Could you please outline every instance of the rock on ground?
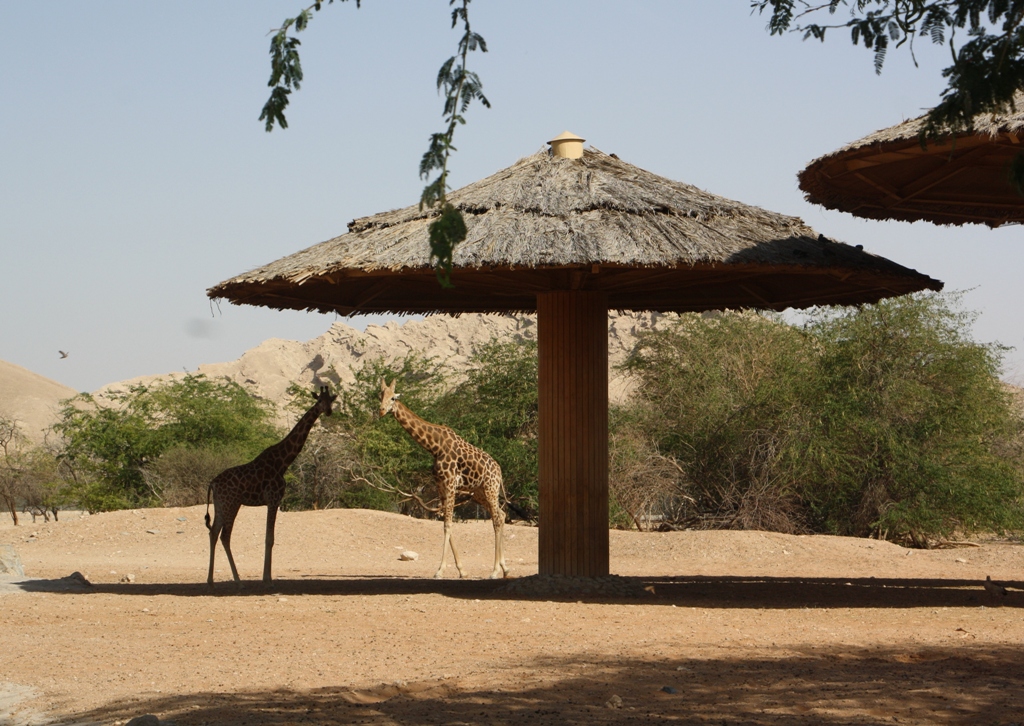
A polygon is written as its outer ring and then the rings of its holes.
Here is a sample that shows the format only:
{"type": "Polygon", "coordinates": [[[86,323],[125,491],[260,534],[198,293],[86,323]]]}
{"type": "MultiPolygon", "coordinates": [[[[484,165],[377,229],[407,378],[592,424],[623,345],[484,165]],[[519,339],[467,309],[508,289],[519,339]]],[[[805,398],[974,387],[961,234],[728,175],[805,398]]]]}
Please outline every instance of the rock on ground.
{"type": "Polygon", "coordinates": [[[6,575],[24,577],[25,573],[21,560],[17,552],[11,544],[0,544],[0,575],[6,575]]]}

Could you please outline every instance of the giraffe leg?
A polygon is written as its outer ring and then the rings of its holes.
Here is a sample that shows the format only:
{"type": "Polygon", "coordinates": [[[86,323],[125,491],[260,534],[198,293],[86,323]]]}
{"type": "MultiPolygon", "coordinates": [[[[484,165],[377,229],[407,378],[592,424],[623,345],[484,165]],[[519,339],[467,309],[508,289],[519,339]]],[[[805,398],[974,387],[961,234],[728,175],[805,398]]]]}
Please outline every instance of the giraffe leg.
{"type": "Polygon", "coordinates": [[[208,584],[211,588],[214,583],[214,564],[217,540],[221,532],[223,525],[219,515],[215,513],[214,521],[210,529],[210,555],[208,577],[208,584]]]}
{"type": "Polygon", "coordinates": [[[508,572],[503,552],[503,534],[504,514],[500,507],[496,499],[488,504],[495,533],[495,550],[494,565],[489,579],[499,579],[505,577],[508,572]]]}
{"type": "Polygon", "coordinates": [[[435,575],[435,579],[439,579],[443,577],[443,573],[446,567],[446,560],[447,550],[450,546],[453,556],[456,568],[458,569],[460,578],[465,577],[465,573],[460,563],[456,547],[451,536],[451,529],[452,523],[450,519],[446,519],[444,526],[444,539],[441,563],[435,575]]]}
{"type": "Polygon", "coordinates": [[[235,512],[230,517],[225,517],[225,521],[222,528],[220,537],[226,553],[235,583],[241,589],[241,580],[234,561],[230,546],[231,533],[232,533],[235,512]]]}
{"type": "MultiPolygon", "coordinates": [[[[444,536],[443,540],[441,561],[439,567],[434,576],[435,579],[439,579],[443,577],[443,574],[446,567],[446,560],[448,547],[451,540],[450,535],[451,521],[446,515],[444,522],[444,536]]],[[[453,555],[455,552],[454,545],[452,542],[452,547],[453,555]]],[[[458,561],[456,554],[456,562],[458,561]]]]}
{"type": "Polygon", "coordinates": [[[238,513],[239,505],[225,504],[214,500],[214,519],[210,529],[210,560],[208,574],[208,585],[212,587],[214,580],[214,567],[216,544],[219,535],[223,544],[236,582],[240,581],[230,549],[230,536],[234,520],[238,513]]]}
{"type": "Polygon", "coordinates": [[[448,502],[453,502],[454,498],[448,496],[446,482],[439,476],[437,476],[437,465],[435,461],[435,475],[439,497],[441,498],[441,507],[444,524],[444,534],[442,548],[442,554],[439,567],[434,576],[435,580],[443,577],[443,573],[446,567],[446,560],[448,547],[450,539],[450,525],[453,514],[453,503],[450,507],[448,502]]]}
{"type": "Polygon", "coordinates": [[[460,578],[464,578],[466,575],[461,565],[456,547],[450,531],[451,525],[451,520],[446,523],[446,538],[451,549],[455,565],[459,573],[460,578]]]}
{"type": "Polygon", "coordinates": [[[274,544],[274,536],[276,517],[279,505],[277,502],[268,506],[265,542],[265,558],[263,576],[263,583],[270,583],[272,579],[271,574],[272,551],[274,544]]]}
{"type": "Polygon", "coordinates": [[[447,550],[450,545],[456,567],[461,577],[466,576],[461,566],[455,544],[451,536],[456,487],[452,486],[448,490],[448,486],[439,484],[439,492],[444,492],[443,510],[444,520],[444,539],[442,549],[442,556],[440,565],[435,575],[435,579],[442,578],[446,565],[447,550]]]}

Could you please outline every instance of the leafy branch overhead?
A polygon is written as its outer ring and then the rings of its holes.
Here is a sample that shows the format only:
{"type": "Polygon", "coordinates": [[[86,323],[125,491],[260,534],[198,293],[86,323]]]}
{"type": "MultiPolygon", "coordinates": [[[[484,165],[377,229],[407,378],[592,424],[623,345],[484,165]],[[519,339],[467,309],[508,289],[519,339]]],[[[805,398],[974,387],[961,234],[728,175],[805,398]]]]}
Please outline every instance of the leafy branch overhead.
{"type": "Polygon", "coordinates": [[[420,177],[426,180],[434,170],[439,172],[437,177],[426,186],[421,197],[421,207],[441,206],[441,214],[429,227],[431,255],[439,281],[443,287],[451,287],[450,278],[454,247],[465,239],[467,231],[461,212],[448,203],[446,199],[449,155],[455,149],[452,142],[457,125],[465,123],[464,114],[472,101],[477,100],[487,108],[491,105],[482,92],[482,85],[477,74],[467,69],[467,55],[471,51],[487,52],[485,39],[471,30],[468,13],[469,0],[450,0],[450,6],[455,6],[451,13],[453,29],[462,21],[464,32],[458,46],[458,53],[446,61],[440,68],[437,79],[437,88],[445,94],[444,117],[448,125],[444,132],[432,134],[429,147],[420,164],[420,177]]]}
{"type": "MultiPolygon", "coordinates": [[[[467,68],[467,58],[470,51],[488,51],[483,37],[472,31],[468,13],[469,0],[450,0],[452,29],[462,24],[463,34],[459,41],[457,53],[442,64],[437,77],[437,88],[445,97],[443,117],[447,125],[445,130],[431,135],[429,146],[420,163],[419,171],[421,179],[428,179],[436,171],[438,176],[428,182],[421,196],[421,207],[440,207],[440,213],[429,229],[431,256],[440,284],[444,287],[451,287],[450,277],[455,246],[465,239],[467,231],[463,213],[447,202],[448,180],[448,164],[451,152],[456,151],[453,140],[456,127],[465,123],[465,113],[474,99],[489,108],[490,104],[482,91],[482,84],[478,75],[467,68]]],[[[301,32],[306,29],[314,11],[320,10],[325,0],[319,0],[292,18],[288,18],[273,34],[270,47],[271,75],[268,84],[272,90],[259,118],[269,133],[277,123],[281,128],[288,128],[285,112],[292,90],[300,89],[303,76],[298,49],[302,42],[289,31],[301,32]]],[[[355,0],[356,6],[361,7],[361,0],[355,0]]],[[[335,0],[326,0],[331,5],[335,0]]]]}
{"type": "MultiPolygon", "coordinates": [[[[289,31],[301,32],[306,29],[313,16],[312,12],[322,9],[323,0],[317,0],[313,4],[302,10],[295,18],[287,18],[278,29],[272,31],[270,48],[271,64],[271,75],[267,85],[271,87],[271,95],[263,107],[259,120],[265,122],[266,132],[272,131],[276,122],[282,128],[287,128],[288,124],[284,112],[289,103],[292,90],[300,90],[303,74],[298,49],[302,42],[298,38],[289,35],[289,31]]],[[[361,6],[361,0],[354,0],[357,8],[361,6]]],[[[325,0],[329,4],[333,4],[334,0],[325,0]]]]}
{"type": "Polygon", "coordinates": [[[924,37],[936,44],[948,45],[952,63],[942,71],[949,82],[940,102],[930,112],[924,135],[934,137],[946,131],[973,131],[973,116],[984,112],[1003,113],[1014,109],[1013,95],[1024,83],[1024,0],[829,0],[813,3],[802,0],[752,0],[751,6],[761,14],[770,9],[768,31],[774,35],[790,31],[802,32],[805,38],[824,40],[829,30],[848,28],[853,43],[874,51],[874,69],[880,74],[889,48],[906,46],[913,56],[915,38],[924,37]],[[840,10],[849,10],[848,19],[836,18],[835,22],[813,22],[837,15],[840,10]],[[967,36],[958,39],[958,31],[967,36]]]}

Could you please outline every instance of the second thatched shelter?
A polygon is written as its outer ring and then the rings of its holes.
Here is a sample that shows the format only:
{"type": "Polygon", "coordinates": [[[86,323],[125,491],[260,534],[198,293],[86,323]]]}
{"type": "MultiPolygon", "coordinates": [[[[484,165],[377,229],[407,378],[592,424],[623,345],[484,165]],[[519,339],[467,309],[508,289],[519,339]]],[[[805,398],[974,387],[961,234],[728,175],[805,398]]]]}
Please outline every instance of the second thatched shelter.
{"type": "Polygon", "coordinates": [[[415,206],[354,220],[345,234],[213,286],[207,294],[236,303],[340,313],[537,312],[539,353],[540,573],[594,576],[608,574],[607,409],[607,310],[697,311],[730,308],[786,309],[823,304],[857,304],[925,289],[941,290],[941,282],[885,259],[818,235],[800,220],[716,196],[686,184],[665,179],[596,150],[584,150],[581,139],[565,133],[552,143],[553,151],[536,153],[493,175],[451,193],[447,199],[465,214],[469,236],[454,252],[453,288],[441,289],[430,263],[427,229],[437,212],[415,206]]]}
{"type": "Polygon", "coordinates": [[[924,115],[878,131],[813,161],[799,175],[799,183],[808,201],[833,209],[872,219],[912,221],[923,220],[939,224],[957,225],[979,223],[993,227],[1024,221],[1024,197],[1011,180],[1010,165],[1024,148],[1024,93],[1018,92],[1014,98],[1014,108],[1003,114],[980,114],[973,119],[973,131],[969,133],[948,133],[922,143],[921,134],[928,120],[924,115]]]}

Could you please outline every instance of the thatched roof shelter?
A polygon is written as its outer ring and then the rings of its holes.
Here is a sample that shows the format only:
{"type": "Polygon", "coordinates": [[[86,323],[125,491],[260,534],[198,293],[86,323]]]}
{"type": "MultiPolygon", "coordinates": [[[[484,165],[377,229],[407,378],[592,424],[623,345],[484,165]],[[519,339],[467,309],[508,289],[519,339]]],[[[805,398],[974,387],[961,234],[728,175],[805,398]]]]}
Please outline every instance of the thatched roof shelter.
{"type": "Polygon", "coordinates": [[[973,119],[974,132],[969,134],[950,134],[922,145],[921,134],[926,122],[925,115],[876,132],[813,161],[799,175],[799,184],[808,201],[866,218],[911,221],[924,220],[939,224],[983,223],[992,227],[1024,221],[1024,198],[1010,181],[1009,164],[1024,148],[1024,94],[1017,92],[1014,101],[1015,108],[1006,114],[980,114],[973,119]]]}
{"type": "Polygon", "coordinates": [[[695,311],[746,307],[778,310],[820,304],[855,304],[925,289],[940,290],[943,283],[857,248],[823,238],[800,220],[736,202],[655,175],[596,150],[583,150],[582,139],[567,133],[552,141],[552,153],[536,153],[489,177],[451,193],[447,200],[464,213],[469,235],[454,251],[453,289],[441,289],[430,263],[427,228],[438,212],[413,206],[352,221],[348,233],[218,284],[207,294],[238,303],[342,313],[520,312],[537,310],[539,365],[539,569],[542,574],[601,576],[608,574],[608,465],[607,310],[695,311]]]}
{"type": "Polygon", "coordinates": [[[779,310],[822,304],[856,304],[923,289],[940,289],[941,283],[866,251],[822,238],[799,219],[736,202],[651,173],[596,150],[587,149],[581,159],[564,159],[541,151],[493,175],[451,193],[448,198],[465,215],[469,236],[454,251],[453,289],[440,290],[429,262],[428,227],[437,212],[417,205],[354,220],[345,234],[225,281],[209,290],[208,295],[238,303],[349,314],[366,313],[500,312],[536,310],[536,293],[560,288],[606,291],[610,308],[623,310],[690,311],[744,307],[779,310]]]}

